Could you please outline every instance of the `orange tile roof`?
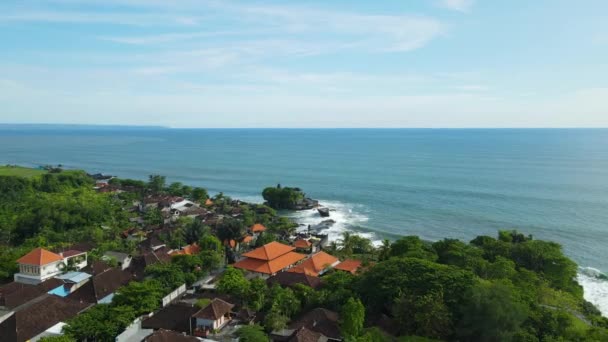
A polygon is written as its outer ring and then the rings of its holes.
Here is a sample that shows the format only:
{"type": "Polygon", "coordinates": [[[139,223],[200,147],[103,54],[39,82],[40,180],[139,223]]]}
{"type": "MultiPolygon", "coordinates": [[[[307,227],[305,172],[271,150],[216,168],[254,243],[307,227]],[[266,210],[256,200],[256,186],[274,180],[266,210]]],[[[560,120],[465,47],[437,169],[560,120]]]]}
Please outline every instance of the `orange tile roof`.
{"type": "Polygon", "coordinates": [[[250,258],[262,260],[272,260],[278,257],[294,250],[296,248],[294,247],[282,244],[278,242],[274,241],[247,253],[243,254],[243,256],[250,258]]]}
{"type": "Polygon", "coordinates": [[[300,264],[289,270],[289,272],[293,272],[302,273],[313,276],[318,276],[321,272],[330,267],[337,262],[339,262],[339,259],[325,252],[321,251],[321,252],[316,253],[306,260],[300,264]]]}
{"type": "Polygon", "coordinates": [[[249,243],[253,241],[253,236],[249,235],[248,235],[243,239],[243,243],[249,243]]]}
{"type": "Polygon", "coordinates": [[[231,248],[235,248],[236,246],[236,241],[232,239],[230,240],[224,240],[224,245],[226,246],[230,246],[231,248]]]}
{"type": "Polygon", "coordinates": [[[169,254],[173,256],[174,255],[194,255],[199,253],[200,251],[200,247],[195,243],[193,243],[193,244],[185,246],[180,250],[173,251],[169,254]]]}
{"type": "Polygon", "coordinates": [[[16,261],[21,264],[38,265],[45,265],[54,262],[59,261],[64,259],[59,255],[49,251],[42,248],[37,248],[36,248],[16,261]]]}
{"type": "Polygon", "coordinates": [[[206,198],[205,205],[206,206],[212,206],[214,204],[212,200],[208,198],[207,200],[206,198]]]}
{"type": "Polygon", "coordinates": [[[308,248],[313,244],[307,240],[301,239],[299,239],[294,242],[294,246],[297,248],[308,248]]]}
{"type": "Polygon", "coordinates": [[[289,252],[269,261],[252,258],[246,258],[232,265],[236,268],[244,269],[250,271],[267,274],[273,274],[279,272],[279,271],[288,267],[305,258],[307,256],[297,253],[293,252],[289,252]]]}
{"type": "Polygon", "coordinates": [[[348,259],[347,259],[338,264],[335,268],[336,270],[340,270],[348,272],[355,274],[360,266],[361,266],[362,262],[358,260],[348,259]]]}
{"type": "Polygon", "coordinates": [[[259,223],[255,223],[251,228],[251,230],[253,233],[260,232],[264,232],[266,229],[267,228],[263,225],[259,223]]]}

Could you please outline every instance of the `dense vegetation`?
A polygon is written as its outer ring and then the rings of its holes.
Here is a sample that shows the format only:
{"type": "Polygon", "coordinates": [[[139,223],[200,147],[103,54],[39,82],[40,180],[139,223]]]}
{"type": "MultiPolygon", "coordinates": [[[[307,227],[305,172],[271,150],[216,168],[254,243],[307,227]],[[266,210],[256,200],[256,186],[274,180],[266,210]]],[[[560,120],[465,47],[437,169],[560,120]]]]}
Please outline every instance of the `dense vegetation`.
{"type": "Polygon", "coordinates": [[[305,197],[304,193],[300,189],[296,188],[286,187],[282,187],[279,185],[276,187],[269,187],[264,189],[262,193],[264,199],[271,208],[276,209],[295,209],[296,207],[305,197]]]}
{"type": "MultiPolygon", "coordinates": [[[[608,319],[602,317],[596,308],[582,298],[582,290],[575,280],[577,265],[562,254],[559,244],[536,240],[515,231],[501,231],[498,237],[481,236],[468,243],[450,239],[427,243],[414,236],[407,236],[377,249],[371,248],[366,251],[367,257],[377,261],[359,276],[337,271],[324,276],[322,290],[314,290],[303,285],[290,289],[266,286],[265,282],[255,279],[248,281],[239,270],[229,268],[219,283],[218,290],[233,296],[252,309],[265,312],[264,328],[268,331],[285,328],[291,319],[300,313],[315,307],[322,307],[341,312],[342,335],[349,341],[383,341],[387,338],[373,326],[388,324],[392,334],[412,341],[416,336],[437,340],[464,341],[608,341],[608,319]]],[[[354,254],[339,247],[338,253],[354,254]]],[[[347,236],[340,245],[352,238],[347,236]]]]}
{"type": "MultiPolygon", "coordinates": [[[[497,237],[479,236],[468,243],[450,239],[430,243],[413,236],[406,236],[391,242],[387,240],[376,249],[368,239],[348,233],[327,248],[328,253],[344,258],[356,258],[364,261],[364,270],[356,275],[343,272],[330,272],[322,277],[322,287],[316,290],[301,284],[291,288],[271,287],[261,278],[248,279],[240,270],[228,267],[217,283],[217,291],[233,296],[235,303],[259,312],[264,319],[260,324],[240,329],[237,334],[243,341],[268,341],[266,333],[284,328],[298,315],[319,306],[340,313],[340,330],[346,341],[386,341],[395,338],[401,341],[508,341],[535,342],[564,341],[608,341],[608,322],[593,305],[583,299],[581,286],[575,281],[577,265],[563,254],[561,246],[555,243],[537,240],[516,231],[500,231],[497,237]]],[[[15,260],[35,246],[51,248],[81,241],[93,241],[98,247],[91,254],[92,261],[106,250],[136,251],[133,243],[119,237],[120,233],[131,224],[128,219],[133,215],[123,209],[146,194],[172,194],[203,202],[208,196],[205,190],[174,183],[166,186],[164,177],[152,175],[148,182],[116,179],[111,184],[132,190],[121,194],[104,194],[93,190],[94,181],[81,171],[64,171],[30,177],[0,176],[0,278],[9,279],[16,270],[15,260]]],[[[257,239],[257,246],[273,240],[281,240],[293,233],[294,224],[265,206],[236,204],[221,193],[213,198],[215,212],[229,216],[237,207],[239,219],[227,218],[212,229],[195,220],[180,220],[165,240],[170,247],[197,242],[201,248],[200,254],[174,256],[170,262],[147,267],[145,282],[132,282],[119,290],[111,304],[97,305],[70,321],[66,336],[56,341],[83,340],[112,341],[136,316],[158,309],[161,298],[182,283],[190,284],[233,257],[222,241],[235,240],[235,251],[246,235],[246,228],[255,223],[264,223],[269,229],[257,239]]],[[[302,199],[278,187],[264,190],[264,198],[275,208],[284,208],[302,199]]],[[[145,214],[146,225],[160,224],[158,212],[151,210],[145,214]]],[[[209,301],[200,301],[197,305],[204,306],[209,301]]]]}

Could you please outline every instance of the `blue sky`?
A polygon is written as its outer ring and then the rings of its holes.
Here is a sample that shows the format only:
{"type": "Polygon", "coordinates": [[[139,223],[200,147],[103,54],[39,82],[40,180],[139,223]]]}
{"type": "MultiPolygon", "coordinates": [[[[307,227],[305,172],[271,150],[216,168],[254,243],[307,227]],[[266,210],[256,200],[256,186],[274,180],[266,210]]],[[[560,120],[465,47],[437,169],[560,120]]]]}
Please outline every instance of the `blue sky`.
{"type": "Polygon", "coordinates": [[[519,0],[507,1],[473,0],[299,1],[109,0],[2,0],[0,4],[0,123],[45,123],[161,125],[175,127],[608,127],[608,1],[519,0]]]}

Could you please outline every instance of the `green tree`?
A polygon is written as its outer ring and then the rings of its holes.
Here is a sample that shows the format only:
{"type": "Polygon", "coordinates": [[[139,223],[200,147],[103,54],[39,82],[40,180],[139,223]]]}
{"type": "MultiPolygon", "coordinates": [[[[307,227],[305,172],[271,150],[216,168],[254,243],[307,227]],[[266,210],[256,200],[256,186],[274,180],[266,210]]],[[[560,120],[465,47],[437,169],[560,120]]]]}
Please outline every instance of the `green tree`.
{"type": "Polygon", "coordinates": [[[225,271],[220,278],[217,285],[217,291],[220,293],[228,294],[233,296],[240,300],[244,300],[249,291],[249,283],[241,270],[232,267],[228,267],[225,271]]]}
{"type": "Polygon", "coordinates": [[[144,221],[146,225],[155,226],[161,225],[164,223],[164,219],[161,212],[158,208],[150,208],[148,209],[147,209],[144,215],[144,221]]]}
{"type": "Polygon", "coordinates": [[[202,238],[205,233],[205,227],[201,220],[195,219],[185,226],[183,233],[186,244],[191,244],[198,241],[202,238]]]}
{"type": "Polygon", "coordinates": [[[222,265],[223,259],[223,255],[218,252],[207,250],[205,250],[199,253],[199,258],[201,262],[201,266],[203,270],[208,271],[214,270],[218,268],[222,265]]]}
{"type": "Polygon", "coordinates": [[[264,322],[264,326],[267,331],[274,331],[284,329],[286,328],[289,321],[289,317],[282,313],[280,309],[273,305],[272,307],[265,317],[264,322]]]}
{"type": "Polygon", "coordinates": [[[201,249],[205,251],[206,250],[217,252],[221,252],[223,250],[221,241],[215,236],[210,234],[204,234],[199,241],[199,245],[201,249]]]}
{"type": "Polygon", "coordinates": [[[528,312],[526,306],[517,295],[515,289],[509,283],[498,282],[482,281],[472,288],[468,297],[468,303],[462,306],[460,311],[461,319],[456,330],[458,337],[464,340],[485,341],[491,342],[496,341],[511,341],[514,335],[528,316],[528,312]]]}
{"type": "Polygon", "coordinates": [[[263,190],[262,194],[264,199],[272,209],[295,209],[296,205],[304,199],[305,195],[303,192],[296,188],[282,187],[268,187],[263,190]]]}
{"type": "Polygon", "coordinates": [[[269,338],[267,336],[264,332],[262,327],[258,325],[246,325],[241,327],[236,331],[236,335],[239,339],[240,342],[269,342],[269,338]]]}
{"type": "Polygon", "coordinates": [[[192,189],[191,194],[191,199],[194,201],[200,202],[204,201],[209,198],[208,194],[206,189],[198,187],[196,187],[192,189]]]}
{"type": "Polygon", "coordinates": [[[218,237],[221,241],[225,241],[234,240],[238,243],[242,242],[246,234],[246,230],[244,225],[242,221],[237,219],[231,218],[225,218],[217,225],[217,233],[218,237]]]}
{"type": "Polygon", "coordinates": [[[282,314],[290,318],[299,312],[301,308],[301,303],[294,293],[290,288],[284,288],[278,285],[274,285],[269,292],[269,303],[271,303],[273,309],[278,310],[282,314]]]}
{"type": "Polygon", "coordinates": [[[255,278],[250,281],[249,292],[247,298],[247,303],[250,308],[255,311],[260,311],[265,305],[269,290],[264,279],[260,278],[255,278]]]}
{"type": "Polygon", "coordinates": [[[150,276],[164,287],[164,292],[168,293],[177,288],[186,282],[186,278],[184,272],[180,267],[181,266],[185,266],[186,261],[190,262],[191,258],[178,258],[177,262],[167,263],[157,263],[146,267],[145,271],[146,275],[150,276]],[[177,264],[181,262],[181,265],[177,264]]]}
{"type": "Polygon", "coordinates": [[[359,299],[351,298],[343,305],[341,312],[340,329],[343,336],[347,339],[353,339],[362,334],[365,317],[365,309],[363,305],[359,299]]]}
{"type": "Polygon", "coordinates": [[[160,306],[160,302],[166,291],[161,282],[154,280],[147,280],[143,282],[132,282],[125,286],[120,288],[113,298],[112,303],[113,306],[124,306],[132,308],[137,315],[147,314],[155,310],[160,306]]]}
{"type": "Polygon", "coordinates": [[[122,332],[136,317],[135,311],[130,306],[112,306],[105,304],[99,304],[68,321],[68,325],[63,328],[66,335],[76,340],[90,340],[104,342],[108,342],[115,341],[116,336],[122,332]]]}
{"type": "Polygon", "coordinates": [[[440,290],[422,295],[412,295],[404,292],[395,302],[393,309],[394,316],[401,335],[417,335],[441,339],[447,338],[452,332],[452,321],[450,312],[443,300],[443,295],[440,290]]]}
{"type": "Polygon", "coordinates": [[[396,241],[391,245],[390,254],[393,258],[394,256],[405,257],[412,257],[434,261],[437,260],[437,256],[435,252],[431,246],[425,243],[417,236],[406,236],[401,238],[396,241]]]}
{"type": "Polygon", "coordinates": [[[158,194],[162,192],[163,192],[164,189],[166,184],[166,178],[165,176],[157,175],[151,175],[150,174],[149,179],[147,186],[150,191],[154,194],[158,194]]]}

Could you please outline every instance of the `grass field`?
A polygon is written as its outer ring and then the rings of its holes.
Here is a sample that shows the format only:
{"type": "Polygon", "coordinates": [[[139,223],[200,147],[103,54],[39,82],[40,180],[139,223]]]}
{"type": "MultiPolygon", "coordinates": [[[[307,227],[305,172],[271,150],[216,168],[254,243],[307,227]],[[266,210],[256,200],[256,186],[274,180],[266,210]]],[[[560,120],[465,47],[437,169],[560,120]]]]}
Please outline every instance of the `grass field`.
{"type": "Polygon", "coordinates": [[[48,171],[43,170],[23,167],[17,166],[0,166],[0,176],[19,176],[28,178],[44,174],[48,171]]]}

